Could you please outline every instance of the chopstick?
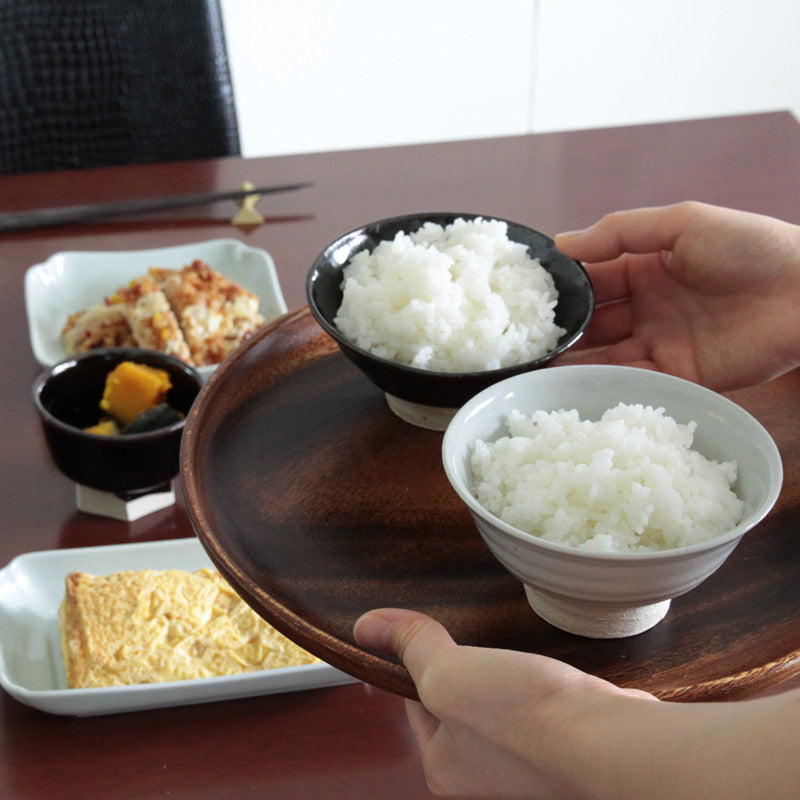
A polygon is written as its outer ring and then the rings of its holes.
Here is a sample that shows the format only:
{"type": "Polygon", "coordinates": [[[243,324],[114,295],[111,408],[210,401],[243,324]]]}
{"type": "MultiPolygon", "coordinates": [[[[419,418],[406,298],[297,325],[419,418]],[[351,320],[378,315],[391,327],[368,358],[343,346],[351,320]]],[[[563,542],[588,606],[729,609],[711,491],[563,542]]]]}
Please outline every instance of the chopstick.
{"type": "Polygon", "coordinates": [[[251,195],[264,195],[293,191],[312,186],[311,181],[298,183],[224,191],[220,191],[113,202],[37,209],[18,212],[0,213],[0,233],[88,222],[146,212],[166,210],[210,203],[222,200],[241,200],[251,195]]]}

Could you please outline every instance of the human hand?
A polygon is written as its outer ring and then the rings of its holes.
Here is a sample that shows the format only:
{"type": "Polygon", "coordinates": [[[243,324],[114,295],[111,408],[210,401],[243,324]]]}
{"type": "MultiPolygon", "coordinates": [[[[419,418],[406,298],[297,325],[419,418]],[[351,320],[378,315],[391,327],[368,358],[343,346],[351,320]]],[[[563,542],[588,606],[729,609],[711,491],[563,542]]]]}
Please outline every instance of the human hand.
{"type": "Polygon", "coordinates": [[[566,254],[585,263],[595,287],[597,306],[593,320],[581,340],[554,364],[603,363],[628,365],[666,372],[723,391],[763,382],[800,364],[800,227],[773,218],[691,202],[670,206],[619,212],[608,215],[587,230],[555,236],[556,246],[566,254]]]}
{"type": "Polygon", "coordinates": [[[640,705],[651,707],[654,697],[637,691],[623,690],[553,659],[527,653],[456,645],[443,626],[421,613],[396,609],[381,609],[367,613],[356,622],[354,634],[361,647],[397,655],[406,666],[417,688],[420,702],[406,701],[408,718],[419,747],[428,784],[434,792],[449,796],[492,798],[574,798],[595,796],[599,765],[583,762],[576,751],[584,735],[595,744],[585,752],[594,752],[601,761],[605,756],[603,728],[609,737],[620,736],[618,710],[637,715],[640,705]],[[587,792],[587,781],[594,787],[587,792]]]}

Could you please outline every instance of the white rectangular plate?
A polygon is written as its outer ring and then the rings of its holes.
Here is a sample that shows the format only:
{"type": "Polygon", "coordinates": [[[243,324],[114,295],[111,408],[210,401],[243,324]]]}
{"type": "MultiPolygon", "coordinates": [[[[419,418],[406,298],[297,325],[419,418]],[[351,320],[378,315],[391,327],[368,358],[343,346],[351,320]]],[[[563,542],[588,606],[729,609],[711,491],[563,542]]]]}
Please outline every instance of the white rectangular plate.
{"type": "Polygon", "coordinates": [[[59,607],[63,598],[65,575],[77,570],[102,575],[126,569],[179,569],[193,571],[212,564],[197,539],[179,539],[166,541],[34,552],[17,557],[0,571],[0,685],[20,702],[54,714],[88,716],[301,690],[355,682],[354,678],[324,663],[211,678],[108,688],[67,689],[60,647],[59,607]]]}
{"type": "MultiPolygon", "coordinates": [[[[132,251],[66,251],[53,254],[44,262],[30,267],[25,274],[25,299],[31,344],[35,358],[45,368],[67,358],[61,343],[61,332],[69,315],[101,303],[118,288],[145,274],[150,266],[180,268],[196,259],[202,260],[213,269],[259,296],[261,314],[268,323],[287,311],[272,257],[262,249],[250,247],[235,239],[217,239],[164,248],[132,251]]],[[[213,371],[214,367],[201,367],[199,371],[205,380],[213,371]]]]}

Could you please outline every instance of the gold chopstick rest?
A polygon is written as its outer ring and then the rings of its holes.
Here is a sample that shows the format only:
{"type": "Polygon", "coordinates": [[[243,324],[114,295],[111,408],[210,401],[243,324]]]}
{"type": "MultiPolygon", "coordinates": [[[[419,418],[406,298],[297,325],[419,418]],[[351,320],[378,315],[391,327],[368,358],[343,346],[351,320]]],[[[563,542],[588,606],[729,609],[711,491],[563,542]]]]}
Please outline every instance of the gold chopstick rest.
{"type": "MultiPolygon", "coordinates": [[[[259,225],[264,222],[264,217],[255,207],[258,202],[261,198],[260,194],[252,193],[254,194],[247,194],[238,201],[239,209],[231,220],[231,224],[243,226],[259,225]]],[[[246,181],[241,184],[241,188],[244,192],[255,188],[251,182],[246,181]]]]}

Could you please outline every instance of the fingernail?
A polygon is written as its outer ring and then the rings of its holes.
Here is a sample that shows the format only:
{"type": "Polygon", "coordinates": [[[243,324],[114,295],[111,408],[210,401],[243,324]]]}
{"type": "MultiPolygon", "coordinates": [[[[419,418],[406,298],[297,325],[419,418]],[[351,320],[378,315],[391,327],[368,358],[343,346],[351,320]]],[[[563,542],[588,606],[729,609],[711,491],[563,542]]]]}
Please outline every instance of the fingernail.
{"type": "Polygon", "coordinates": [[[390,622],[378,613],[371,611],[364,614],[356,620],[353,630],[354,637],[360,645],[373,649],[386,649],[388,646],[390,627],[390,622]]]}
{"type": "Polygon", "coordinates": [[[566,237],[576,236],[580,235],[584,233],[586,229],[581,229],[577,230],[572,230],[559,233],[555,235],[555,239],[566,237]]]}

